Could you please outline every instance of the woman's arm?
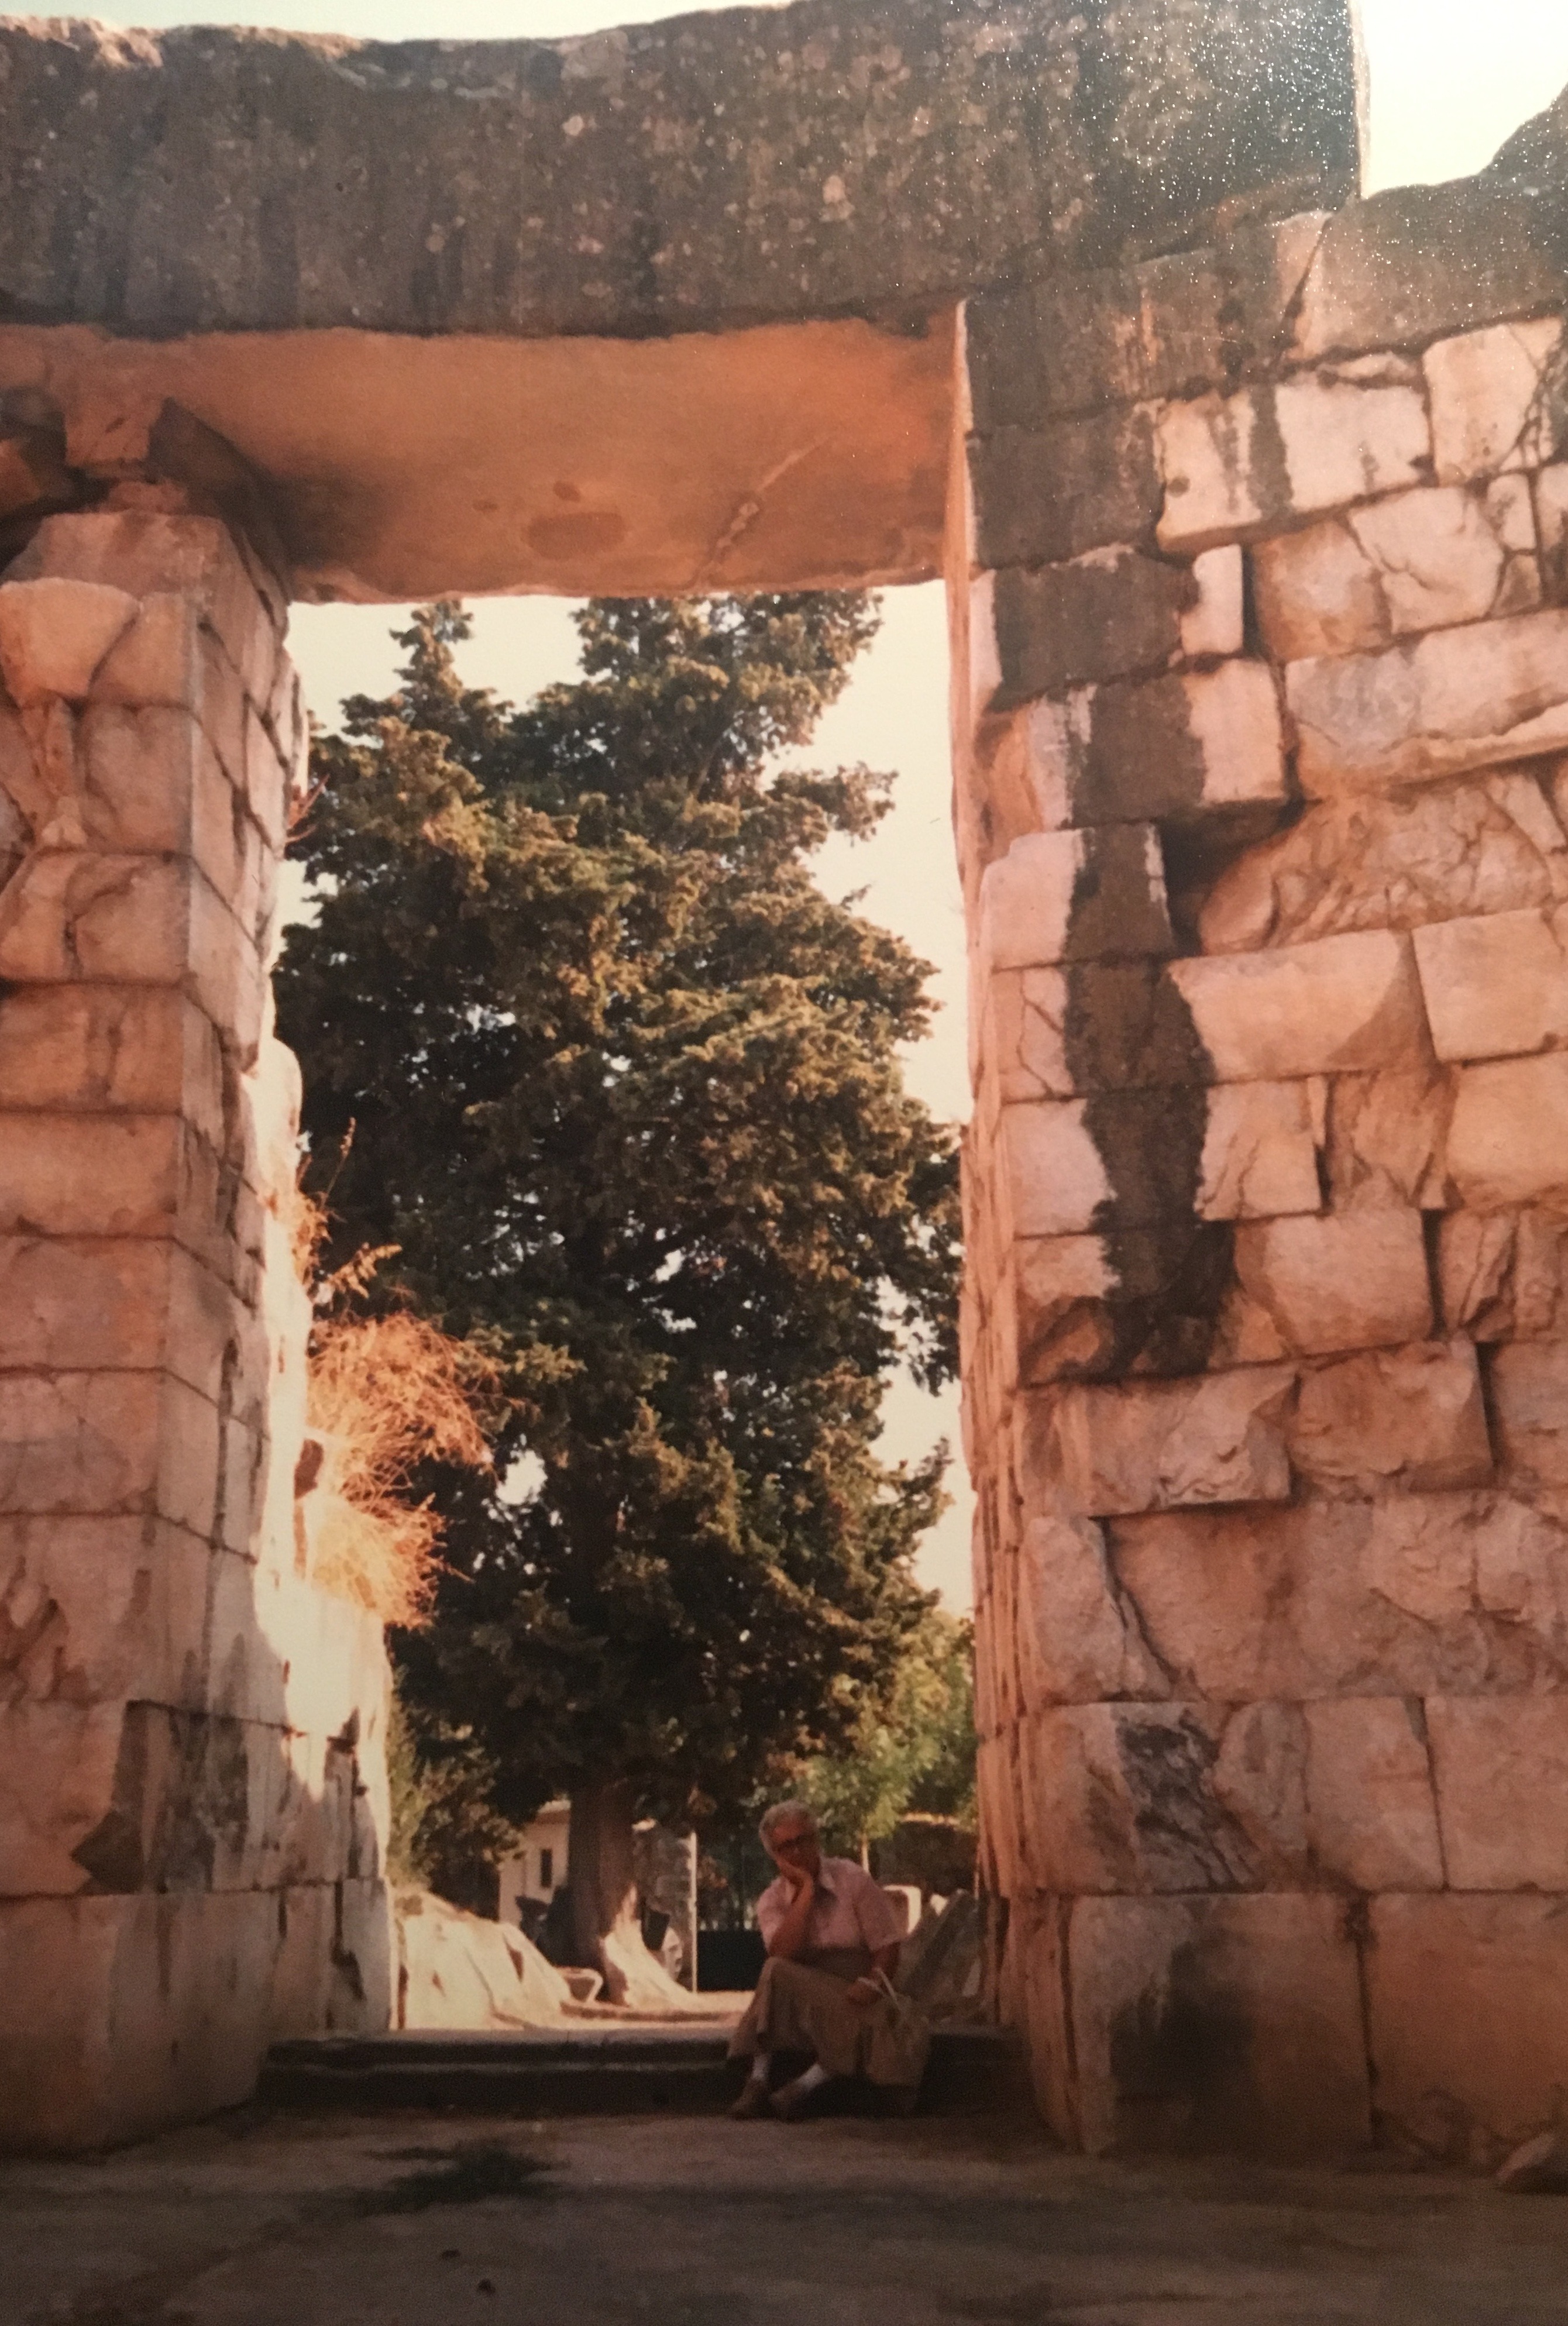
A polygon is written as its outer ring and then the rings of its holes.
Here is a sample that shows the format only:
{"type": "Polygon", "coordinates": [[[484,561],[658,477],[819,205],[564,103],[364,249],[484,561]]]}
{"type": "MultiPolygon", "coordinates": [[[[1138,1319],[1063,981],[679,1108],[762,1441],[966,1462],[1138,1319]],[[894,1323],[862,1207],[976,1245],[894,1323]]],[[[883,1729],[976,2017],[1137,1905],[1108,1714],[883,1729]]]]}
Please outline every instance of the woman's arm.
{"type": "Polygon", "coordinates": [[[815,1896],[815,1883],[809,1875],[802,1874],[789,1904],[768,1944],[768,1952],[770,1957],[796,1958],[804,1945],[815,1896]]]}
{"type": "Polygon", "coordinates": [[[880,1976],[885,1976],[891,1982],[894,1974],[900,1951],[900,1943],[895,1942],[873,1950],[872,1974],[854,1982],[848,1991],[848,1999],[857,2003],[867,2003],[876,2000],[883,1991],[878,1981],[880,1976]]]}

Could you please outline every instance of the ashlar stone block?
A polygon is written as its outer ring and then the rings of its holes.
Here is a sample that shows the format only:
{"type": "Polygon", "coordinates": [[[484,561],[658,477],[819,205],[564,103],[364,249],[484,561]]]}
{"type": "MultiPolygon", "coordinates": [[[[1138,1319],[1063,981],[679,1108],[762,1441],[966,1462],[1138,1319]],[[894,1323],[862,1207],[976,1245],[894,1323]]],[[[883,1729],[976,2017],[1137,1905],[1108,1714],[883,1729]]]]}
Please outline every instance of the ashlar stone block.
{"type": "Polygon", "coordinates": [[[1366,1952],[1371,2049],[1377,2070],[1377,2112],[1388,2133],[1455,2165],[1486,2169],[1553,2118],[1555,2093],[1568,2087],[1568,2028],[1561,2005],[1568,1968],[1568,1911],[1561,1895],[1385,1895],[1371,1901],[1370,1944],[1366,1952]]]}
{"type": "Polygon", "coordinates": [[[1456,1062],[1528,1054],[1562,1044],[1568,1036],[1568,904],[1552,908],[1459,918],[1416,929],[1414,943],[1434,1048],[1441,1059],[1456,1062]]]}
{"type": "Polygon", "coordinates": [[[1526,1208],[1487,1214],[1461,1210],[1442,1219],[1439,1233],[1439,1279],[1445,1326],[1482,1344],[1516,1339],[1537,1339],[1568,1331],[1568,1222],[1544,1209],[1526,1208]]]}
{"type": "Polygon", "coordinates": [[[1303,790],[1315,796],[1433,779],[1493,764],[1546,755],[1568,746],[1568,612],[1555,609],[1436,632],[1379,655],[1308,659],[1286,668],[1286,695],[1300,734],[1298,770],[1303,790]]]}
{"type": "Polygon", "coordinates": [[[1560,1195],[1568,1174],[1568,1054],[1550,1053],[1541,1056],[1470,1065],[1460,1070],[1447,1146],[1447,1171],[1460,1203],[1473,1210],[1487,1213],[1560,1195]]]}
{"type": "Polygon", "coordinates": [[[1509,1478],[1524,1487],[1568,1488],[1568,1342],[1548,1340],[1514,1343],[1497,1348],[1489,1360],[1489,1373],[1500,1456],[1509,1478]]]}
{"type": "MultiPolygon", "coordinates": [[[[138,600],[169,598],[187,602],[223,649],[253,702],[265,710],[278,682],[285,609],[276,586],[250,566],[225,525],[217,518],[126,508],[49,516],[8,572],[17,582],[41,577],[115,588],[138,600]]],[[[154,627],[167,617],[154,612],[154,627]]]]}
{"type": "Polygon", "coordinates": [[[1453,1077],[1429,1063],[1406,1069],[1390,1068],[1373,1075],[1338,1076],[1328,1085],[1324,1162],[1332,1209],[1340,1214],[1388,1207],[1441,1213],[1449,1201],[1445,1160],[1448,1129],[1453,1101],[1453,1077]]]}
{"type": "Polygon", "coordinates": [[[1230,544],[1200,553],[1192,563],[1192,576],[1197,593],[1196,603],[1182,615],[1181,624],[1181,651],[1190,658],[1240,656],[1245,644],[1245,573],[1243,554],[1238,545],[1230,544]]]}
{"type": "Polygon", "coordinates": [[[1244,1291],[1268,1316],[1283,1353],[1312,1355],[1425,1341],[1433,1326],[1423,1220],[1416,1211],[1377,1207],[1349,1214],[1249,1221],[1236,1231],[1236,1269],[1244,1291]]]}
{"type": "Polygon", "coordinates": [[[1423,482],[1433,447],[1418,376],[1395,358],[1369,358],[1331,367],[1273,386],[1261,385],[1228,397],[1212,395],[1162,407],[1156,433],[1166,497],[1157,532],[1162,546],[1180,553],[1250,538],[1285,521],[1330,510],[1423,482]]]}
{"type": "Polygon", "coordinates": [[[1533,1697],[1469,1697],[1428,1698],[1426,1709],[1449,1881],[1454,1889],[1468,1892],[1534,1890],[1568,1893],[1568,1695],[1533,1697]]]}
{"type": "Polygon", "coordinates": [[[1293,1368],[1260,1366],[1174,1382],[1138,1381],[1113,1386],[1080,1385],[1032,1393],[1026,1401],[1022,1481],[1025,1498],[1062,1489],[1090,1517],[1197,1505],[1286,1501],[1291,1491],[1285,1431],[1296,1379],[1293,1368]]]}
{"type": "Polygon", "coordinates": [[[1534,512],[1527,480],[1511,476],[1473,491],[1457,487],[1411,490],[1351,510],[1344,516],[1257,544],[1254,552],[1260,622],[1270,651],[1283,663],[1377,649],[1401,637],[1528,610],[1542,600],[1534,512]]]}
{"type": "Polygon", "coordinates": [[[1164,867],[1158,833],[1151,825],[1092,833],[1059,832],[1025,834],[986,870],[981,884],[978,940],[982,959],[994,971],[1019,971],[1107,955],[1162,955],[1173,947],[1165,898],[1164,867]]]}
{"type": "Polygon", "coordinates": [[[1020,1770],[1024,1869],[1035,1891],[1068,1895],[1231,1891],[1260,1886],[1264,1860],[1223,1799],[1217,1780],[1217,1729],[1224,1722],[1205,1708],[1174,1704],[1098,1704],[1050,1707],[1025,1721],[1021,1738],[1020,1770]]]}
{"type": "MultiPolygon", "coordinates": [[[[986,982],[982,1049],[988,1071],[994,1074],[1000,1101],[1003,1105],[1046,1098],[1066,1098],[1075,1092],[1067,1059],[1064,1031],[1069,983],[1059,969],[1038,969],[994,974],[986,982]]],[[[0,1015],[0,1037],[3,1040],[4,1018],[0,1015]]]]}
{"type": "Polygon", "coordinates": [[[1139,1698],[1158,1699],[1170,1694],[1169,1684],[1141,1635],[1136,1611],[1119,1586],[1102,1527],[1081,1516],[1064,1500],[1026,1522],[1017,1554],[1016,1624],[1019,1679],[1022,1709],[1031,1716],[1050,1706],[1139,1698]]]}
{"type": "Polygon", "coordinates": [[[1367,931],[1242,955],[1183,958],[1171,963],[1167,973],[1184,999],[1216,1082],[1267,1081],[1407,1064],[1425,1051],[1424,1019],[1409,944],[1393,933],[1367,931]]]}
{"type": "Polygon", "coordinates": [[[1026,428],[1005,426],[969,442],[968,456],[977,563],[991,569],[1059,562],[1104,545],[1136,542],[1152,532],[1159,507],[1159,483],[1148,411],[1125,408],[1026,428]]]}
{"type": "Polygon", "coordinates": [[[1106,686],[1094,695],[1085,712],[1069,706],[1064,713],[1059,750],[1073,819],[1080,823],[1192,817],[1212,810],[1282,805],[1288,793],[1280,707],[1273,676],[1265,664],[1235,658],[1207,668],[1143,684],[1106,686]]]}
{"type": "Polygon", "coordinates": [[[142,1113],[180,1113],[216,1147],[224,1135],[223,1061],[216,1030],[184,996],[171,988],[132,986],[18,986],[0,995],[0,1110],[82,1111],[92,1115],[122,1110],[142,1113]]]}
{"type": "Polygon", "coordinates": [[[1444,1885],[1444,1865],[1423,1716],[1417,1702],[1391,1695],[1321,1699],[1303,1707],[1307,1741],[1305,1777],[1307,1835],[1312,1859],[1329,1879],[1367,1893],[1438,1890],[1444,1885]]]}
{"type": "Polygon", "coordinates": [[[122,588],[52,573],[33,580],[11,579],[0,585],[0,670],[13,702],[29,706],[53,696],[77,702],[86,697],[99,665],[138,613],[136,600],[122,588]]]}
{"type": "Polygon", "coordinates": [[[1290,1431],[1290,1459],[1321,1493],[1367,1495],[1388,1491],[1427,1492],[1481,1484],[1491,1479],[1493,1463],[1474,1346],[1461,1338],[1359,1354],[1304,1372],[1290,1431]]]}
{"type": "Polygon", "coordinates": [[[1321,1205],[1312,1086],[1303,1081],[1227,1084],[1209,1093],[1207,1127],[1196,1210],[1207,1221],[1238,1220],[1318,1211],[1321,1205]]]}
{"type": "Polygon", "coordinates": [[[1539,782],[1526,769],[1505,771],[1388,795],[1356,794],[1311,805],[1290,829],[1252,849],[1219,876],[1202,907],[1199,924],[1206,953],[1246,952],[1366,928],[1401,929],[1457,916],[1501,913],[1568,899],[1568,839],[1539,782]]]}
{"type": "Polygon", "coordinates": [[[976,704],[982,709],[1002,709],[1030,699],[1166,666],[1183,647],[1183,622],[1193,594],[1193,579],[1180,568],[1126,547],[1110,547],[1060,563],[984,573],[971,587],[971,618],[976,704]]]}
{"type": "Polygon", "coordinates": [[[1560,455],[1559,422],[1551,381],[1563,356],[1563,325],[1559,318],[1532,321],[1508,321],[1434,343],[1422,358],[1431,397],[1434,455],[1439,480],[1446,482],[1545,465],[1560,455]]]}
{"type": "Polygon", "coordinates": [[[1114,1192],[1102,1154],[1087,1125],[1083,1102],[1067,1101],[1003,1108],[1001,1119],[1001,1146],[1007,1184],[1012,1234],[1021,1237],[1076,1235],[1089,1229],[1114,1192]]]}
{"type": "Polygon", "coordinates": [[[1490,1489],[1349,1501],[1304,1500],[1293,1505],[1120,1518],[1106,1529],[1112,1573],[1171,1689],[1181,1697],[1238,1704],[1350,1698],[1563,1692],[1568,1685],[1568,1534],[1562,1519],[1529,1500],[1490,1489]]]}
{"type": "Polygon", "coordinates": [[[1090,2152],[1160,2149],[1318,2156],[1363,2147],[1370,2136],[1370,2112],[1356,1955],[1338,1899],[1300,1893],[1243,1896],[1078,1899],[1072,1908],[1069,1932],[1072,2010],[1081,2135],[1090,2152]]]}

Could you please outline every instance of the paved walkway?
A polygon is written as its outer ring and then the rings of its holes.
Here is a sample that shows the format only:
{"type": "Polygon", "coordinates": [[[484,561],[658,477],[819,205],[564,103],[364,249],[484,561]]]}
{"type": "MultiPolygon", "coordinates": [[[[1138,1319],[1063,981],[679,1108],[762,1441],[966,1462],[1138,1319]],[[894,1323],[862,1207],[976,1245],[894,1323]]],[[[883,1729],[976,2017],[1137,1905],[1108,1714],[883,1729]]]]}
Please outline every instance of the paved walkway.
{"type": "Polygon", "coordinates": [[[1061,2157],[1035,2137],[949,2122],[733,2126],[718,2120],[616,2119],[532,2126],[416,2117],[294,2122],[240,2116],[89,2163],[0,2163],[0,2317],[6,2326],[1516,2326],[1568,2320],[1568,2199],[1505,2197],[1482,2182],[1377,2172],[1279,2172],[1240,2165],[1109,2165],[1061,2157]]]}

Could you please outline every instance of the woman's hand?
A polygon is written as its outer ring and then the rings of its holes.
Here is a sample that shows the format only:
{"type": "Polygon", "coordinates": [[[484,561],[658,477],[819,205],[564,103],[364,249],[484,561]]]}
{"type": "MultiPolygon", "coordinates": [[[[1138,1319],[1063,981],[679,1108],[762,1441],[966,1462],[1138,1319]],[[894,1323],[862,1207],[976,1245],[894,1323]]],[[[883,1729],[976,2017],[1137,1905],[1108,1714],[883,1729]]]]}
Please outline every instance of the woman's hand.
{"type": "Polygon", "coordinates": [[[853,1982],[847,1991],[846,2000],[859,2006],[865,2006],[874,2003],[880,1998],[882,1990],[872,1977],[861,1977],[853,1982]]]}

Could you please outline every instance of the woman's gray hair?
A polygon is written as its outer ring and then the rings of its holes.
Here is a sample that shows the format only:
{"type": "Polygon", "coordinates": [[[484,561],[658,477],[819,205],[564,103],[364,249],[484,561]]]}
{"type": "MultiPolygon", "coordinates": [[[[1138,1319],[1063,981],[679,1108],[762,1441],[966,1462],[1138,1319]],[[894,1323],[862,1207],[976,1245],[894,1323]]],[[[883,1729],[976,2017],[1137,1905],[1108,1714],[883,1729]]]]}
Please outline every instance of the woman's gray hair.
{"type": "Polygon", "coordinates": [[[764,1847],[768,1847],[775,1831],[786,1821],[798,1821],[803,1823],[815,1837],[818,1831],[818,1823],[816,1814],[807,1803],[797,1800],[788,1800],[770,1806],[761,1818],[759,1834],[764,1847]]]}

